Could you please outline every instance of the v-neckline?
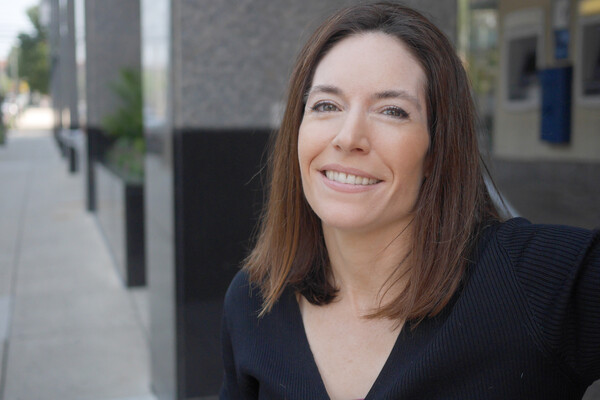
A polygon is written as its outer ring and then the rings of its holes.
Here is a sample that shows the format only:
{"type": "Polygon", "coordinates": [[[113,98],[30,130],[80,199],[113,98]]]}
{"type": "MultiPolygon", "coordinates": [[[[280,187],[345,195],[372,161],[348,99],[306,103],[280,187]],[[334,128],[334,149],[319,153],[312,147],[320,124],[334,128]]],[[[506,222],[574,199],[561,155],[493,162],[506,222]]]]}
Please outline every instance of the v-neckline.
{"type": "MultiPolygon", "coordinates": [[[[327,391],[322,377],[317,365],[309,343],[301,312],[299,303],[293,290],[290,290],[288,301],[293,302],[292,306],[295,315],[296,323],[300,328],[298,334],[303,348],[302,350],[308,354],[310,359],[310,367],[312,374],[318,378],[318,384],[325,397],[330,399],[329,395],[327,391]]],[[[388,355],[384,364],[363,400],[367,400],[371,399],[372,394],[376,389],[387,374],[387,370],[391,368],[392,360],[397,359],[397,353],[399,350],[399,343],[405,340],[407,326],[411,324],[407,320],[403,325],[395,340],[393,347],[388,355]]]]}
{"type": "MultiPolygon", "coordinates": [[[[413,329],[414,321],[409,320],[404,323],[383,366],[363,400],[371,400],[377,396],[381,397],[386,389],[385,385],[391,385],[393,382],[386,382],[390,376],[397,376],[396,368],[411,368],[412,364],[403,365],[403,361],[408,361],[415,356],[415,351],[420,352],[424,350],[423,345],[431,340],[433,335],[444,325],[454,310],[469,283],[471,277],[474,272],[472,268],[466,268],[461,284],[443,309],[434,317],[425,318],[413,329]],[[406,352],[408,358],[403,357],[406,352]]],[[[303,347],[299,351],[306,356],[311,377],[315,377],[320,393],[319,397],[330,399],[310,346],[299,305],[293,288],[287,287],[287,295],[282,296],[282,300],[291,302],[291,307],[293,314],[297,342],[303,347]]],[[[474,251],[477,255],[484,251],[491,236],[489,228],[479,239],[474,251]]]]}

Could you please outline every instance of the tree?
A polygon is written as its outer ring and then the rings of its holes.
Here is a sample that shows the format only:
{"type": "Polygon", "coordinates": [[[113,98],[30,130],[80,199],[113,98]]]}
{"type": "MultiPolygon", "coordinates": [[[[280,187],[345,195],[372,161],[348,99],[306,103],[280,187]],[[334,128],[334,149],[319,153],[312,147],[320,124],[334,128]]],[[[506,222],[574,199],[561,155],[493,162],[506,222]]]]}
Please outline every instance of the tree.
{"type": "Polygon", "coordinates": [[[39,6],[35,6],[27,9],[27,15],[34,28],[34,34],[21,33],[17,36],[20,43],[19,58],[19,77],[28,82],[31,91],[36,91],[44,94],[48,94],[49,78],[48,45],[46,32],[40,21],[40,13],[39,6]]]}

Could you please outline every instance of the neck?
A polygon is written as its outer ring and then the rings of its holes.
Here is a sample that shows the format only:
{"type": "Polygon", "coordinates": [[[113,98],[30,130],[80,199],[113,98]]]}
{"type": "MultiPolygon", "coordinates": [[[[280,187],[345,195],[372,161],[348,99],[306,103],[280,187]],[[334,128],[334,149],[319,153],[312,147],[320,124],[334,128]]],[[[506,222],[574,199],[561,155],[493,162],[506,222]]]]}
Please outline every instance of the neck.
{"type": "Polygon", "coordinates": [[[404,285],[404,279],[397,280],[408,261],[403,262],[410,250],[411,238],[409,224],[399,233],[396,229],[392,232],[362,233],[343,231],[323,225],[323,231],[335,283],[339,290],[338,299],[348,302],[357,314],[369,314],[397,295],[404,285]],[[397,270],[400,264],[400,271],[397,270]]]}

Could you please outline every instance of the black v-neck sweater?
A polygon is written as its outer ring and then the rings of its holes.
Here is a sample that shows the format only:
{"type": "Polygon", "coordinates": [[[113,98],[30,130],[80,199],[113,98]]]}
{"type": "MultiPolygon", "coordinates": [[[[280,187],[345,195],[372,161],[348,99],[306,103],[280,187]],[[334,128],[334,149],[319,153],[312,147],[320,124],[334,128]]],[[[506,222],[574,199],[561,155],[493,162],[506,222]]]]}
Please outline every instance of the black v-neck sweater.
{"type": "MultiPolygon", "coordinates": [[[[405,324],[383,368],[365,399],[529,399],[581,399],[586,388],[600,376],[600,232],[560,226],[534,225],[519,218],[488,228],[482,236],[461,289],[442,313],[411,329],[410,321],[405,324]]],[[[225,376],[220,399],[329,399],[307,341],[299,308],[293,290],[288,288],[270,313],[262,318],[257,317],[262,302],[258,290],[249,284],[245,271],[236,275],[226,295],[222,335],[225,376]]]]}

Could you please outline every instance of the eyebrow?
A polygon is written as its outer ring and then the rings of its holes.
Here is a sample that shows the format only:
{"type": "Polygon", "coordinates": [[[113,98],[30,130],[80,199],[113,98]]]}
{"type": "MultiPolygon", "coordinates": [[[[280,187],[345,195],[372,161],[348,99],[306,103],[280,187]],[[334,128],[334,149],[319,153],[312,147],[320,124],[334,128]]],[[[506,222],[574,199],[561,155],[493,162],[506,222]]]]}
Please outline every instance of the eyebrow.
{"type": "Polygon", "coordinates": [[[409,93],[403,90],[386,90],[388,91],[378,92],[373,96],[378,99],[382,99],[399,98],[407,100],[415,105],[419,112],[421,109],[421,105],[416,97],[409,93]]]}
{"type": "MultiPolygon", "coordinates": [[[[421,105],[416,97],[409,93],[403,90],[388,90],[376,93],[372,96],[377,99],[390,99],[397,98],[404,99],[414,104],[418,111],[422,111],[421,105]]],[[[310,94],[319,92],[337,95],[341,95],[342,91],[338,87],[329,85],[317,85],[309,88],[306,92],[303,97],[304,104],[306,103],[310,94]]]]}
{"type": "Polygon", "coordinates": [[[340,89],[334,86],[328,85],[317,85],[309,88],[304,94],[303,98],[303,102],[306,103],[310,94],[313,93],[319,92],[331,94],[339,95],[342,93],[340,89]]]}

